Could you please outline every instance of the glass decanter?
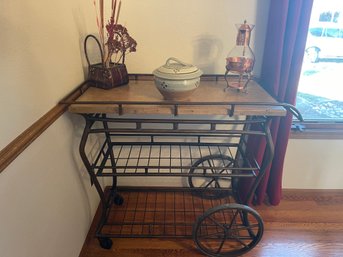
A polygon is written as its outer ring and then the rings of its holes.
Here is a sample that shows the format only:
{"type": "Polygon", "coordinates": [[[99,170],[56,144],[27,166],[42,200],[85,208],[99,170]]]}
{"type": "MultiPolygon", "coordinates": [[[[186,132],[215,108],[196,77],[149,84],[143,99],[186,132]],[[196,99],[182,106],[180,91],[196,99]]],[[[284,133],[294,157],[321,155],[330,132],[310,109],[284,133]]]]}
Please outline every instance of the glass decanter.
{"type": "Polygon", "coordinates": [[[236,46],[231,50],[227,56],[226,61],[226,67],[225,78],[227,85],[226,89],[231,88],[237,89],[238,91],[247,92],[247,86],[252,77],[252,72],[254,65],[255,61],[255,57],[253,52],[249,45],[250,41],[251,32],[255,25],[248,24],[245,20],[243,24],[236,24],[238,31],[236,41],[236,46]],[[229,72],[231,73],[238,74],[238,81],[230,81],[229,83],[228,76],[229,72]]]}

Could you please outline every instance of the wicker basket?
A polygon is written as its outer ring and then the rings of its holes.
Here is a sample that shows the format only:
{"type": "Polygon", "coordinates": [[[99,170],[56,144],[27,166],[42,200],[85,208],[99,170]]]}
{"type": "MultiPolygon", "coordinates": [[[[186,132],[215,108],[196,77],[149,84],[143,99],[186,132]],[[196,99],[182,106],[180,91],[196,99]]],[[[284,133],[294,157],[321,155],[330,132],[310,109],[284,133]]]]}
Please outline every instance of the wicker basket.
{"type": "Polygon", "coordinates": [[[105,89],[109,89],[123,85],[128,84],[129,78],[126,67],[124,63],[111,63],[110,67],[105,67],[103,63],[103,53],[100,46],[100,43],[96,37],[92,35],[88,35],[85,39],[84,44],[84,49],[86,58],[88,65],[88,79],[92,86],[99,88],[105,89]],[[92,64],[90,63],[87,51],[87,42],[90,38],[94,39],[98,45],[100,50],[101,57],[102,63],[92,64]]]}

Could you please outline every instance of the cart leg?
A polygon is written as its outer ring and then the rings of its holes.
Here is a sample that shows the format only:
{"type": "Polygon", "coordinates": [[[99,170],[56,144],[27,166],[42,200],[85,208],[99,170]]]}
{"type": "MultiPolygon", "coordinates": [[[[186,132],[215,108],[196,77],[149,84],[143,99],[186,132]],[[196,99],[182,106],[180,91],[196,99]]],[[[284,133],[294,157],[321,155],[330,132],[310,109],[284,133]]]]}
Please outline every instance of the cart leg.
{"type": "Polygon", "coordinates": [[[250,188],[247,195],[247,199],[243,202],[246,203],[251,203],[255,194],[257,188],[264,176],[267,168],[271,163],[273,159],[274,155],[274,145],[269,126],[270,126],[271,119],[269,117],[268,120],[263,124],[263,128],[265,136],[266,142],[266,147],[264,152],[263,157],[262,163],[260,168],[259,173],[254,182],[250,188]]]}
{"type": "Polygon", "coordinates": [[[92,126],[95,122],[93,120],[89,119],[87,115],[84,116],[86,122],[84,130],[81,139],[79,149],[80,155],[83,162],[87,170],[91,180],[92,185],[94,185],[99,195],[100,199],[100,203],[102,207],[101,210],[101,217],[96,230],[96,234],[99,240],[100,246],[106,249],[110,249],[112,245],[111,239],[99,236],[101,230],[103,226],[106,221],[106,216],[109,205],[107,201],[103,190],[97,178],[88,158],[85,150],[90,131],[92,126]]]}
{"type": "Polygon", "coordinates": [[[84,115],[86,123],[85,126],[81,139],[79,147],[79,150],[81,158],[87,170],[91,180],[91,183],[95,186],[98,193],[100,197],[101,202],[104,208],[106,209],[106,201],[104,193],[99,182],[96,177],[95,173],[92,167],[85,151],[86,145],[90,131],[91,128],[94,122],[93,120],[88,119],[86,115],[84,115]]]}
{"type": "Polygon", "coordinates": [[[216,257],[237,256],[244,254],[254,248],[258,243],[262,237],[264,228],[262,219],[258,213],[248,206],[237,204],[225,204],[207,210],[203,215],[199,217],[193,227],[193,238],[199,250],[208,256],[216,257]]]}
{"type": "Polygon", "coordinates": [[[110,160],[113,174],[112,179],[111,193],[111,197],[113,197],[113,202],[117,205],[122,205],[124,201],[123,197],[119,194],[117,192],[117,177],[115,176],[116,172],[116,163],[113,151],[112,150],[112,143],[110,134],[108,129],[109,129],[107,120],[106,119],[106,114],[102,114],[103,125],[105,132],[106,143],[109,150],[110,160]]]}
{"type": "MultiPolygon", "coordinates": [[[[247,150],[248,134],[242,133],[240,137],[240,139],[236,153],[235,158],[234,166],[237,167],[245,167],[247,163],[244,163],[244,159],[243,157],[245,154],[247,150]]],[[[233,194],[234,198],[237,203],[243,203],[243,202],[240,196],[239,189],[239,178],[233,178],[232,182],[233,194]]],[[[253,119],[251,116],[247,116],[246,119],[247,122],[245,123],[243,128],[243,132],[248,132],[251,128],[251,124],[248,122],[253,119]]]]}

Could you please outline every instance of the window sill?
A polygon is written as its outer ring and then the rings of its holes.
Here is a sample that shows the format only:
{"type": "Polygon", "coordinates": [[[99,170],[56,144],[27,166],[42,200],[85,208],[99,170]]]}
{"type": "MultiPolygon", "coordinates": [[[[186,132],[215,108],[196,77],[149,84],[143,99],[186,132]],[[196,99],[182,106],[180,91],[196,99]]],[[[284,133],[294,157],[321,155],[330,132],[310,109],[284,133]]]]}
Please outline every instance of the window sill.
{"type": "MultiPolygon", "coordinates": [[[[343,123],[329,123],[309,122],[305,122],[301,123],[302,128],[301,130],[292,128],[290,136],[291,139],[343,139],[343,123]]],[[[300,123],[293,123],[296,125],[300,125],[300,123]]]]}

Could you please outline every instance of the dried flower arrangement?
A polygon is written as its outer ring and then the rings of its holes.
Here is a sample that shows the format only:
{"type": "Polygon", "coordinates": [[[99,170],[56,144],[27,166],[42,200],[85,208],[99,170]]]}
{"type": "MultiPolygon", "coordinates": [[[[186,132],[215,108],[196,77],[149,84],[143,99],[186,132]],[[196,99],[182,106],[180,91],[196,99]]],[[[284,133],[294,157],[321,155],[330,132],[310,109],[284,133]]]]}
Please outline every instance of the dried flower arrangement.
{"type": "Polygon", "coordinates": [[[117,6],[117,0],[111,0],[111,14],[106,26],[104,20],[104,0],[93,0],[96,13],[96,19],[99,32],[99,41],[94,35],[89,35],[85,38],[84,45],[85,55],[89,68],[88,77],[88,81],[92,83],[92,86],[104,89],[108,89],[126,84],[129,82],[129,78],[125,64],[125,54],[136,51],[137,42],[130,36],[126,28],[118,23],[118,19],[121,5],[121,1],[119,0],[117,6]],[[87,40],[91,38],[96,41],[101,53],[101,63],[91,64],[87,52],[87,40]],[[107,33],[105,34],[105,28],[107,33]]]}
{"type": "Polygon", "coordinates": [[[115,63],[125,63],[125,55],[130,52],[135,52],[136,50],[137,43],[129,34],[127,29],[122,25],[118,24],[118,20],[120,12],[121,4],[120,0],[119,1],[117,6],[117,0],[111,0],[111,15],[105,27],[104,18],[104,0],[94,0],[93,1],[96,13],[96,19],[99,32],[101,46],[103,54],[103,66],[109,68],[112,62],[115,63]],[[105,29],[106,28],[107,34],[105,37],[105,29]],[[97,1],[98,1],[99,5],[97,5],[97,1]]]}

